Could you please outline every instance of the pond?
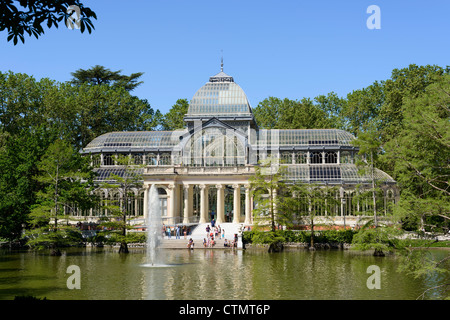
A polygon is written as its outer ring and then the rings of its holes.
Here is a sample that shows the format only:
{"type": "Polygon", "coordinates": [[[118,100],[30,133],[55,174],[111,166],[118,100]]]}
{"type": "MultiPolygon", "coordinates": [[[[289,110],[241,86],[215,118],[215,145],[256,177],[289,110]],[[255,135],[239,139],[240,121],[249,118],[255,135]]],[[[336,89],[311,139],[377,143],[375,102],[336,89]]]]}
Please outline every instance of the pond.
{"type": "MultiPolygon", "coordinates": [[[[0,250],[0,300],[10,300],[17,296],[27,295],[54,300],[84,300],[88,299],[129,300],[166,299],[173,300],[197,299],[276,300],[309,299],[320,300],[327,299],[404,300],[415,299],[426,289],[445,282],[441,276],[430,276],[425,279],[417,279],[397,272],[398,259],[394,254],[381,258],[374,257],[369,253],[347,250],[319,250],[311,252],[303,249],[289,250],[279,253],[269,253],[260,251],[207,249],[181,250],[161,250],[159,253],[166,265],[158,267],[145,267],[146,259],[145,250],[134,249],[127,255],[117,253],[117,249],[103,248],[81,248],[66,250],[61,257],[50,256],[47,252],[14,251],[0,250]],[[368,278],[375,274],[369,266],[379,267],[379,288],[368,289],[368,278]],[[69,284],[79,283],[79,288],[68,289],[69,284]],[[68,266],[76,266],[78,273],[71,270],[68,266]]],[[[433,254],[441,258],[449,253],[444,250],[434,250],[433,254]]]]}

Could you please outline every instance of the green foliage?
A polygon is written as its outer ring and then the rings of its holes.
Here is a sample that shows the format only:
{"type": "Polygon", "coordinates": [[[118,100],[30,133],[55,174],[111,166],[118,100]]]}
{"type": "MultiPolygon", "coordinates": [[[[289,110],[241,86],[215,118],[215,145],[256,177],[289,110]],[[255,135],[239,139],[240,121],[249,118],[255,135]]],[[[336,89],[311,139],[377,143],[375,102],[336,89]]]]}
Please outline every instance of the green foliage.
{"type": "Polygon", "coordinates": [[[41,187],[34,177],[38,172],[37,163],[44,153],[47,146],[53,138],[49,131],[40,127],[34,130],[22,130],[16,134],[11,134],[5,131],[0,134],[0,237],[4,237],[11,241],[20,238],[23,227],[27,223],[30,206],[36,202],[36,194],[41,187]]]}
{"type": "Polygon", "coordinates": [[[287,196],[288,195],[282,191],[286,188],[284,178],[286,171],[284,167],[279,165],[278,160],[274,158],[268,158],[262,161],[255,169],[255,175],[249,179],[251,189],[251,193],[254,198],[257,205],[253,210],[254,219],[252,220],[259,225],[270,224],[272,231],[274,231],[277,224],[288,224],[291,220],[291,212],[284,210],[277,210],[284,202],[287,196]]]}
{"type": "Polygon", "coordinates": [[[101,188],[109,189],[112,192],[116,191],[122,194],[123,205],[121,208],[120,203],[115,203],[107,199],[104,208],[108,210],[108,217],[99,225],[102,227],[106,227],[114,233],[117,240],[121,245],[119,252],[128,253],[127,243],[129,242],[127,230],[132,228],[127,222],[127,217],[131,215],[127,210],[128,199],[132,198],[134,194],[133,189],[141,189],[143,182],[142,171],[143,165],[135,165],[127,154],[126,156],[117,156],[116,161],[124,170],[124,175],[119,175],[111,174],[108,179],[112,183],[106,182],[101,184],[101,188]],[[120,233],[115,232],[120,229],[120,233]]]}
{"type": "Polygon", "coordinates": [[[28,245],[37,248],[49,247],[56,248],[66,245],[75,240],[79,241],[80,234],[77,230],[70,227],[58,225],[59,220],[66,217],[67,214],[71,209],[70,205],[81,208],[88,207],[95,201],[91,194],[93,174],[88,164],[88,159],[83,157],[71,147],[68,143],[60,139],[56,139],[48,148],[37,164],[38,174],[33,178],[39,183],[41,188],[36,194],[37,199],[36,203],[31,206],[30,219],[29,223],[33,226],[32,230],[28,232],[28,245]]]}
{"type": "Polygon", "coordinates": [[[185,126],[184,119],[183,121],[184,115],[188,112],[189,104],[188,99],[178,99],[175,104],[171,108],[164,116],[161,120],[162,130],[166,130],[171,131],[178,129],[183,129],[185,126]]]}
{"type": "Polygon", "coordinates": [[[279,242],[285,242],[285,238],[281,236],[278,232],[270,231],[266,232],[262,231],[257,231],[253,233],[251,240],[252,243],[259,244],[273,244],[279,242]]]}
{"type": "Polygon", "coordinates": [[[33,249],[42,250],[51,248],[52,249],[57,249],[63,247],[71,246],[75,244],[81,244],[84,242],[80,231],[74,227],[68,226],[61,226],[56,229],[51,226],[46,226],[44,227],[36,228],[26,231],[25,235],[25,239],[27,239],[27,245],[33,249]]]}
{"type": "Polygon", "coordinates": [[[96,14],[90,8],[86,7],[78,0],[69,0],[59,1],[45,0],[23,1],[17,1],[20,7],[12,0],[0,1],[0,31],[7,30],[8,34],[7,41],[13,40],[15,46],[19,38],[24,44],[24,37],[25,33],[38,39],[44,33],[43,22],[50,28],[54,26],[58,29],[58,23],[61,23],[63,19],[67,19],[72,15],[66,12],[71,5],[77,6],[80,10],[80,30],[83,34],[86,28],[90,34],[94,27],[91,19],[97,19],[96,14]]]}
{"type": "Polygon", "coordinates": [[[384,226],[374,227],[373,222],[369,222],[355,234],[352,240],[352,248],[359,250],[369,250],[374,249],[376,254],[377,252],[381,253],[385,251],[392,251],[399,246],[399,242],[398,237],[401,232],[398,228],[384,226]]]}
{"type": "MultiPolygon", "coordinates": [[[[34,178],[43,174],[38,166],[51,144],[60,139],[76,151],[84,147],[96,137],[111,131],[138,130],[150,130],[159,124],[160,113],[153,110],[147,101],[133,96],[121,85],[79,83],[75,85],[70,83],[60,83],[44,78],[38,81],[29,75],[10,72],[6,73],[0,72],[0,237],[12,240],[20,238],[24,226],[28,228],[30,222],[36,223],[36,227],[45,225],[48,218],[44,218],[44,212],[49,212],[53,206],[46,195],[50,195],[48,182],[34,178]],[[32,222],[29,215],[32,209],[35,215],[32,222]],[[43,218],[38,220],[36,215],[43,218]]],[[[63,188],[64,192],[60,198],[85,207],[93,204],[83,191],[86,186],[74,181],[69,189],[63,188]]],[[[86,172],[88,164],[79,157],[72,161],[74,171],[86,172]]],[[[68,176],[61,184],[66,186],[70,180],[68,176]]],[[[66,213],[74,208],[65,206],[66,213]]]]}
{"type": "MultiPolygon", "coordinates": [[[[277,241],[281,241],[285,243],[310,243],[311,237],[311,231],[278,230],[272,232],[257,230],[250,231],[245,231],[243,234],[243,240],[247,243],[254,243],[269,244],[277,241]]],[[[315,243],[328,243],[330,244],[337,243],[341,244],[346,243],[352,243],[352,239],[357,232],[348,228],[347,230],[327,230],[316,232],[315,243]]]]}
{"type": "Polygon", "coordinates": [[[402,198],[395,211],[398,217],[406,222],[414,220],[420,230],[426,229],[436,231],[448,230],[450,219],[450,165],[448,161],[450,152],[450,127],[448,121],[450,117],[450,75],[435,78],[435,82],[424,89],[420,96],[415,98],[411,97],[405,98],[402,108],[403,123],[402,128],[386,145],[386,159],[395,163],[393,174],[402,189],[402,198]],[[440,217],[434,220],[433,217],[440,217]]]}
{"type": "Polygon", "coordinates": [[[88,69],[79,69],[72,73],[73,78],[71,82],[76,85],[80,85],[84,83],[91,85],[100,85],[104,84],[115,88],[119,87],[123,88],[128,91],[131,91],[144,82],[140,81],[138,82],[139,78],[143,75],[143,72],[133,73],[128,76],[120,74],[121,70],[116,71],[112,71],[104,66],[97,65],[88,69]]]}
{"type": "Polygon", "coordinates": [[[13,72],[5,73],[0,72],[0,129],[14,135],[24,130],[29,130],[41,126],[56,133],[64,138],[77,149],[83,148],[95,138],[107,132],[116,131],[151,130],[157,126],[161,116],[159,111],[154,111],[148,102],[131,95],[122,85],[110,85],[106,83],[95,85],[84,82],[75,85],[70,83],[58,83],[45,78],[38,81],[27,75],[13,72]]]}
{"type": "MultiPolygon", "coordinates": [[[[310,99],[305,98],[300,101],[286,99],[281,99],[273,97],[269,97],[260,102],[256,108],[253,108],[253,113],[258,124],[261,128],[268,129],[295,129],[318,128],[329,128],[335,126],[334,120],[334,115],[330,118],[327,113],[329,110],[324,111],[320,107],[315,105],[310,99]]],[[[329,106],[325,103],[326,97],[318,97],[322,108],[326,109],[329,106]]]]}

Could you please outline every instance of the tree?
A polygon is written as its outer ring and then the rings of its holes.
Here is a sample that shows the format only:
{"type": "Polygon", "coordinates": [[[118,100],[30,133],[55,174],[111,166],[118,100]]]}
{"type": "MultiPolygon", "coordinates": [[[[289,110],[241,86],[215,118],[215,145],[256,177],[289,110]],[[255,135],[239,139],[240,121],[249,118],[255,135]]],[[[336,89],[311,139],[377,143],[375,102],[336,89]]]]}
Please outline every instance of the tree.
{"type": "Polygon", "coordinates": [[[379,122],[379,116],[380,110],[384,101],[384,87],[383,82],[375,81],[373,84],[365,88],[353,91],[347,95],[347,102],[342,104],[342,107],[339,114],[339,117],[345,129],[355,135],[357,135],[361,132],[365,132],[370,128],[378,129],[380,125],[379,122]]]}
{"type": "Polygon", "coordinates": [[[158,124],[160,113],[153,110],[148,102],[133,96],[121,86],[98,85],[61,83],[45,78],[37,81],[32,77],[24,74],[10,72],[5,73],[0,72],[0,221],[0,236],[11,241],[20,238],[23,226],[28,224],[31,208],[39,199],[36,193],[46,186],[33,177],[40,174],[38,165],[49,146],[57,139],[65,140],[75,151],[84,147],[95,138],[107,132],[131,130],[150,130],[158,124]]]}
{"type": "Polygon", "coordinates": [[[85,83],[92,85],[102,85],[102,84],[115,87],[121,87],[128,91],[131,91],[144,82],[140,81],[138,82],[139,78],[145,73],[141,72],[133,73],[129,76],[120,74],[121,70],[116,71],[112,71],[103,66],[97,65],[88,69],[79,69],[71,73],[73,77],[71,83],[78,85],[85,83]]]}
{"type": "Polygon", "coordinates": [[[278,210],[278,208],[283,201],[284,196],[283,189],[285,189],[285,185],[284,181],[285,177],[285,168],[279,165],[278,159],[268,158],[255,167],[255,175],[249,179],[250,183],[251,193],[254,198],[256,205],[253,211],[254,217],[254,221],[259,224],[265,224],[269,222],[272,232],[274,232],[278,224],[284,224],[289,221],[289,212],[283,212],[278,210]]]}
{"type": "Polygon", "coordinates": [[[286,198],[284,205],[284,210],[292,212],[297,217],[304,217],[308,220],[311,231],[310,249],[314,249],[314,237],[315,218],[322,212],[327,212],[327,216],[331,216],[333,212],[332,208],[338,204],[336,197],[337,188],[329,185],[310,184],[299,181],[296,181],[288,186],[291,196],[286,198]]]}
{"type": "Polygon", "coordinates": [[[38,174],[37,163],[44,153],[53,138],[51,133],[43,127],[28,129],[30,130],[23,129],[19,132],[12,134],[6,131],[0,132],[0,221],[0,237],[13,241],[20,239],[24,228],[28,222],[28,217],[30,210],[30,206],[36,202],[36,194],[41,187],[39,183],[33,177],[38,174]]]}
{"type": "Polygon", "coordinates": [[[345,125],[344,120],[341,116],[347,104],[347,100],[344,98],[340,98],[335,92],[331,92],[326,95],[320,95],[314,98],[317,104],[316,105],[319,109],[325,112],[330,120],[330,128],[345,129],[345,125]]]}
{"type": "Polygon", "coordinates": [[[406,99],[402,107],[403,121],[402,129],[385,145],[386,152],[385,157],[396,164],[393,174],[402,188],[402,198],[395,211],[403,221],[418,221],[419,228],[423,231],[447,231],[450,220],[450,164],[448,160],[450,153],[450,127],[448,123],[450,116],[450,75],[440,76],[433,84],[425,88],[425,92],[418,97],[412,96],[406,99]]]}
{"type": "Polygon", "coordinates": [[[118,202],[106,203],[105,207],[109,212],[109,217],[100,225],[110,229],[114,232],[119,231],[118,239],[120,243],[119,253],[129,253],[127,242],[127,230],[131,228],[127,223],[127,218],[130,214],[127,209],[129,200],[133,199],[133,189],[140,189],[143,183],[143,179],[142,175],[143,171],[143,165],[137,165],[133,163],[133,159],[127,155],[125,156],[118,156],[115,160],[117,164],[121,166],[123,170],[121,174],[111,174],[108,179],[108,181],[101,184],[99,187],[109,189],[111,193],[118,192],[122,195],[122,208],[118,202]]]}
{"type": "MultiPolygon", "coordinates": [[[[420,278],[425,279],[439,274],[448,279],[450,272],[450,254],[441,259],[436,259],[430,251],[422,248],[412,248],[407,246],[402,249],[399,261],[400,261],[398,269],[399,272],[404,272],[411,275],[415,278],[420,278]]],[[[448,294],[450,286],[450,282],[448,281],[440,285],[426,289],[417,299],[421,298],[424,299],[425,295],[431,290],[435,290],[442,289],[442,299],[448,300],[449,296],[448,294]]]]}
{"type": "Polygon", "coordinates": [[[66,141],[58,139],[50,145],[37,165],[39,173],[35,178],[42,186],[42,189],[37,193],[38,201],[32,208],[30,215],[32,225],[34,229],[28,232],[29,239],[28,244],[35,247],[51,246],[53,255],[60,255],[59,247],[71,240],[76,233],[75,229],[68,226],[59,226],[59,220],[66,217],[66,213],[75,206],[82,209],[91,205],[87,200],[92,199],[90,195],[89,181],[92,183],[93,174],[88,164],[88,159],[84,158],[71,147],[66,141]]]}
{"type": "Polygon", "coordinates": [[[171,131],[184,128],[185,124],[183,119],[184,115],[188,112],[189,106],[189,102],[185,99],[178,99],[175,104],[171,108],[168,113],[165,114],[161,121],[162,125],[162,130],[166,130],[171,131]]]}
{"type": "Polygon", "coordinates": [[[359,168],[359,173],[370,177],[371,183],[371,187],[373,206],[374,224],[376,228],[378,225],[377,212],[376,199],[377,187],[376,189],[375,170],[375,166],[374,164],[378,156],[381,151],[381,143],[379,139],[376,131],[368,129],[367,131],[360,133],[357,139],[352,142],[359,147],[359,152],[360,158],[356,162],[356,164],[359,168]]]}
{"type": "Polygon", "coordinates": [[[398,247],[398,242],[397,236],[399,236],[401,232],[399,229],[393,226],[374,226],[371,220],[357,232],[354,236],[352,242],[353,248],[357,250],[369,250],[373,249],[374,251],[373,255],[380,257],[386,256],[384,252],[388,251],[392,251],[398,247]]]}
{"type": "Polygon", "coordinates": [[[85,7],[79,0],[24,0],[18,1],[20,6],[18,9],[13,0],[4,0],[0,2],[0,31],[8,30],[8,34],[7,41],[13,40],[15,46],[19,39],[24,43],[25,39],[24,37],[25,33],[38,39],[44,33],[44,29],[41,24],[46,22],[48,28],[54,26],[58,29],[58,25],[64,18],[66,22],[74,12],[68,8],[76,5],[79,16],[80,30],[82,33],[87,29],[89,33],[95,29],[91,19],[97,19],[96,14],[89,7],[85,7]]]}
{"type": "Polygon", "coordinates": [[[148,101],[134,96],[124,88],[120,86],[99,85],[60,83],[44,78],[39,81],[25,74],[9,72],[10,73],[0,73],[0,128],[10,133],[15,134],[26,128],[33,128],[40,125],[51,127],[68,140],[77,149],[84,147],[95,138],[105,133],[113,131],[138,130],[151,130],[159,124],[160,112],[153,110],[148,101]]]}
{"type": "Polygon", "coordinates": [[[292,100],[286,98],[282,100],[274,97],[269,97],[260,102],[257,107],[253,109],[253,111],[256,121],[261,128],[268,129],[297,129],[320,128],[329,128],[334,126],[333,121],[329,118],[327,113],[314,104],[310,99],[292,100]]]}
{"type": "Polygon", "coordinates": [[[423,94],[428,86],[435,82],[441,75],[448,74],[450,70],[434,65],[419,66],[412,64],[407,67],[400,69],[395,69],[392,71],[391,78],[386,80],[383,84],[384,101],[379,111],[379,119],[381,123],[380,129],[382,134],[382,142],[390,140],[398,131],[402,127],[403,119],[403,107],[407,99],[411,99],[417,98],[423,94]]]}

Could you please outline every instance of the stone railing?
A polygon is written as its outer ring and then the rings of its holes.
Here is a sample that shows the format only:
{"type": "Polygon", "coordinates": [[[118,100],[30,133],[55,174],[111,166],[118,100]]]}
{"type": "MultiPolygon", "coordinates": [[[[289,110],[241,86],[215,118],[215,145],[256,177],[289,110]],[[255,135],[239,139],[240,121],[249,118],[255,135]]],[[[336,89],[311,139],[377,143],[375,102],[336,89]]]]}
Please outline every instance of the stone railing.
{"type": "Polygon", "coordinates": [[[242,174],[250,174],[254,173],[254,168],[251,166],[243,166],[221,167],[185,167],[179,166],[161,167],[157,167],[149,166],[144,168],[144,175],[152,175],[171,174],[194,175],[219,175],[242,174]]]}

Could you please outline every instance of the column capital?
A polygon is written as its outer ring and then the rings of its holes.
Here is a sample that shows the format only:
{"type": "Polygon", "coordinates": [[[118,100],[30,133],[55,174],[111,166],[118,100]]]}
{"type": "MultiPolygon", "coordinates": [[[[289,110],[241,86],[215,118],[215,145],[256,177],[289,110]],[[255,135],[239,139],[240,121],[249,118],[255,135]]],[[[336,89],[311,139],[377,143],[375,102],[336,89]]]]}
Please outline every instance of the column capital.
{"type": "Polygon", "coordinates": [[[222,184],[216,184],[216,188],[219,189],[223,189],[224,187],[224,185],[222,184]]]}
{"type": "Polygon", "coordinates": [[[234,184],[231,186],[235,189],[241,188],[239,187],[242,185],[239,184],[234,184]]]}
{"type": "Polygon", "coordinates": [[[166,186],[170,189],[174,189],[175,188],[175,184],[169,184],[166,186]]]}
{"type": "Polygon", "coordinates": [[[203,190],[207,188],[209,186],[205,184],[200,184],[199,187],[202,191],[203,190]]]}
{"type": "Polygon", "coordinates": [[[188,190],[193,186],[190,184],[183,184],[183,188],[184,190],[188,190]]]}

